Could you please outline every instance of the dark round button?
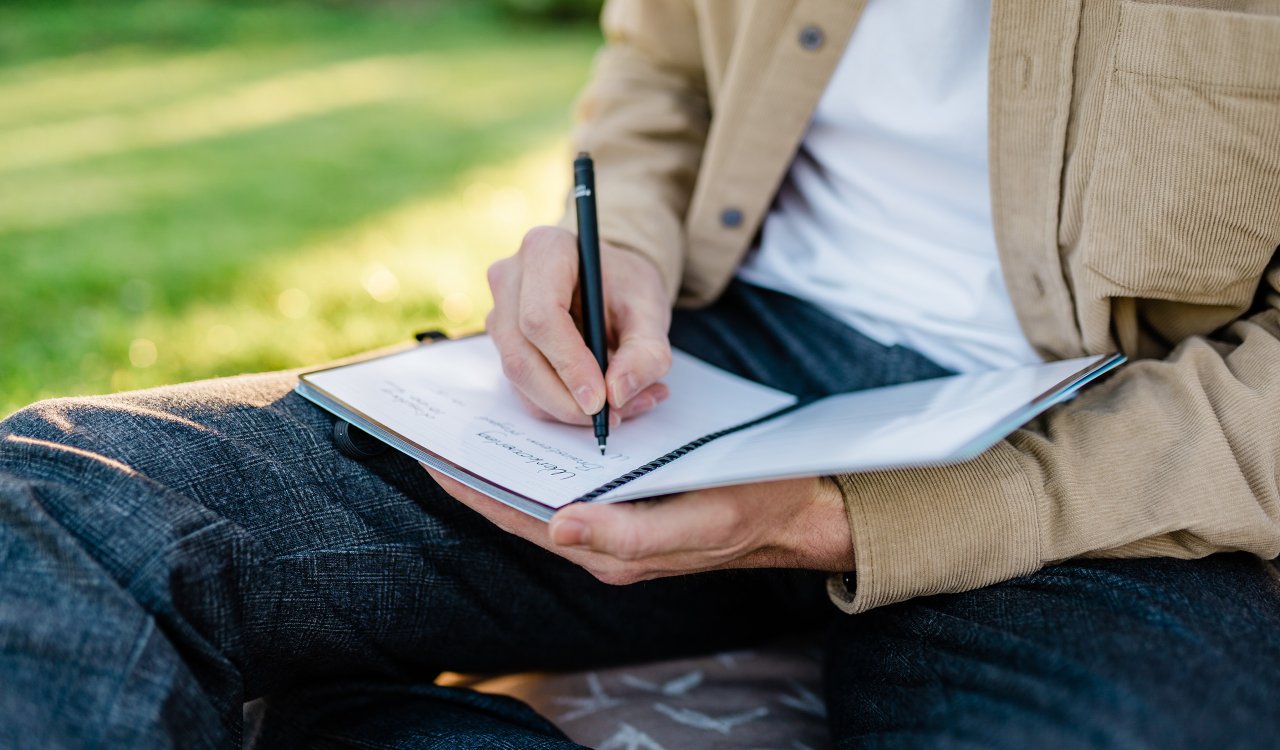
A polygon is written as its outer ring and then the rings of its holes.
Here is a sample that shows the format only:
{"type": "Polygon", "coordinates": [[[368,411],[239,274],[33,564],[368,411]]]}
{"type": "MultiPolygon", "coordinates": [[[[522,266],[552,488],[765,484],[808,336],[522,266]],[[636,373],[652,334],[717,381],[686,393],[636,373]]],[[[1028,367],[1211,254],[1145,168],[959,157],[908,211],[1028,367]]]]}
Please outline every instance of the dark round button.
{"type": "Polygon", "coordinates": [[[850,596],[855,595],[857,590],[857,579],[856,572],[842,573],[842,581],[843,585],[850,596]]]}
{"type": "Polygon", "coordinates": [[[375,457],[386,451],[389,446],[355,427],[343,420],[339,420],[333,425],[332,438],[338,450],[349,457],[358,460],[362,460],[375,457]]]}
{"type": "Polygon", "coordinates": [[[730,228],[734,228],[740,226],[743,220],[743,214],[739,209],[733,208],[725,208],[720,215],[720,220],[723,226],[730,228]]]}
{"type": "Polygon", "coordinates": [[[823,31],[817,26],[811,25],[803,28],[800,33],[799,42],[804,49],[811,50],[817,50],[823,45],[825,38],[823,31]]]}

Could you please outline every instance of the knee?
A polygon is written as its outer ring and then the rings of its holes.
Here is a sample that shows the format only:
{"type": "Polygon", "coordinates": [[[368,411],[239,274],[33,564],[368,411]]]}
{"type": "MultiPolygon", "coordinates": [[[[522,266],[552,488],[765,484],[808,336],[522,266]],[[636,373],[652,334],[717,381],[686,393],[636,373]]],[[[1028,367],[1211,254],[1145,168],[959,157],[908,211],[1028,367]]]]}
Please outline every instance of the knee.
{"type": "Polygon", "coordinates": [[[0,423],[0,455],[8,455],[15,451],[25,452],[35,448],[53,449],[57,448],[96,453],[101,446],[113,444],[118,434],[127,429],[130,419],[128,411],[102,397],[78,397],[50,399],[34,403],[14,413],[0,423]]]}
{"type": "Polygon", "coordinates": [[[52,429],[61,432],[70,426],[65,414],[73,404],[89,401],[87,397],[64,397],[44,399],[34,402],[10,414],[0,421],[0,429],[5,434],[19,434],[34,437],[53,437],[52,429]]]}
{"type": "Polygon", "coordinates": [[[14,444],[43,444],[107,457],[131,465],[145,465],[156,455],[181,453],[185,446],[208,445],[264,426],[260,423],[288,422],[293,417],[287,397],[296,379],[286,372],[207,381],[104,396],[59,398],[38,402],[17,412],[0,423],[0,455],[14,444]]]}
{"type": "Polygon", "coordinates": [[[62,480],[78,483],[141,475],[156,476],[168,458],[181,454],[201,436],[207,437],[208,430],[181,416],[152,399],[138,398],[143,394],[123,394],[118,396],[73,397],[40,401],[13,414],[0,424],[0,471],[7,471],[31,480],[62,480]]]}

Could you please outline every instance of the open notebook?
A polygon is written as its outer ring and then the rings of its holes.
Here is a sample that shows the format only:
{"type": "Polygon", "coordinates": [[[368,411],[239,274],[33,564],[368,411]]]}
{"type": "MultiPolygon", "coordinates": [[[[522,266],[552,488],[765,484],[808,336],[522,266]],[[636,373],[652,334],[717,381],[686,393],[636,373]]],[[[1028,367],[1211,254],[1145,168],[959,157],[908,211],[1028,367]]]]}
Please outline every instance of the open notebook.
{"type": "Polygon", "coordinates": [[[299,377],[297,392],[358,428],[471,487],[544,520],[558,508],[576,501],[613,502],[753,481],[946,463],[971,459],[1038,414],[1069,397],[1087,383],[1124,362],[1121,355],[1097,356],[878,388],[801,403],[795,396],[743,379],[677,350],[666,382],[672,395],[649,413],[611,429],[606,456],[599,455],[592,429],[548,422],[529,416],[503,375],[497,353],[485,335],[437,343],[347,365],[305,373],[299,377]]]}

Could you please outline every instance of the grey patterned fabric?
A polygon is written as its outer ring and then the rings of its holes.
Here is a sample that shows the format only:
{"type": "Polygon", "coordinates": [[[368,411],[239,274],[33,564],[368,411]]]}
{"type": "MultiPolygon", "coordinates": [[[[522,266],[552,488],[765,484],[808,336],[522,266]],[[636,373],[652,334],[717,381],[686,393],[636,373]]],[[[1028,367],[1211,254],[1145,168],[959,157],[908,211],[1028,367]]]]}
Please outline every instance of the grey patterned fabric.
{"type": "Polygon", "coordinates": [[[822,661],[821,639],[816,635],[795,637],[749,649],[723,652],[713,655],[569,673],[527,673],[492,677],[445,674],[442,683],[519,698],[553,721],[571,740],[601,750],[674,750],[692,748],[706,750],[824,750],[830,747],[821,679],[822,661]]]}

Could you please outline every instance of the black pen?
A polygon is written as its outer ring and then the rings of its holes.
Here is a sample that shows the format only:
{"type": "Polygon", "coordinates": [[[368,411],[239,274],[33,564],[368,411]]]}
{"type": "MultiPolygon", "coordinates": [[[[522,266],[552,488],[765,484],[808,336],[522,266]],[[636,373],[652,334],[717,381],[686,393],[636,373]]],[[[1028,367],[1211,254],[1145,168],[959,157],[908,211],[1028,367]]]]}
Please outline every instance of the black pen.
{"type": "MultiPolygon", "coordinates": [[[[599,365],[602,375],[607,371],[607,344],[595,195],[593,162],[587,152],[580,152],[574,163],[574,192],[578,225],[579,285],[582,324],[584,339],[599,365]]],[[[593,415],[594,431],[602,456],[605,452],[608,433],[608,405],[606,388],[606,400],[600,411],[593,415]]]]}

